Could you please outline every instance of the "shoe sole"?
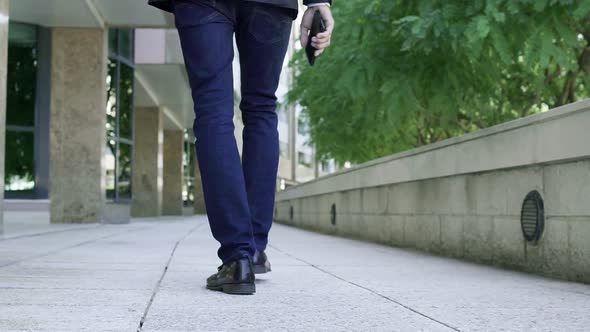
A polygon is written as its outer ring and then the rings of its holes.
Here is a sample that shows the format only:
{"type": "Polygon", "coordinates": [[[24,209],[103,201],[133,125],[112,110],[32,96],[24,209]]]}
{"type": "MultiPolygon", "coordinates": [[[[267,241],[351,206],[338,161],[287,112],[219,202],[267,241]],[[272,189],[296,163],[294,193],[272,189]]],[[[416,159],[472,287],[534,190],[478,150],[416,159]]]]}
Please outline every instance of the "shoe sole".
{"type": "Polygon", "coordinates": [[[255,265],[253,266],[253,270],[255,274],[264,274],[272,271],[270,265],[270,264],[266,265],[255,265]]]}
{"type": "Polygon", "coordinates": [[[216,291],[220,291],[227,294],[238,295],[253,295],[256,291],[255,284],[225,284],[227,285],[216,286],[218,287],[212,286],[207,286],[207,289],[216,291]]]}

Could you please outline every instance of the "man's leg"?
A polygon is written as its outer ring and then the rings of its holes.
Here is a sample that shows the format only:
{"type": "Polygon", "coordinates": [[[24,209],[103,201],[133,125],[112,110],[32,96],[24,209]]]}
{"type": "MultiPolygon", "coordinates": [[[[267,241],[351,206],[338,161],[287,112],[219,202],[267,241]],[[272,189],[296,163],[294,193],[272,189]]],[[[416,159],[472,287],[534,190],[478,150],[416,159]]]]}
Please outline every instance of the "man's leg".
{"type": "Polygon", "coordinates": [[[245,1],[239,4],[236,32],[236,39],[239,52],[241,68],[241,86],[242,98],[240,106],[244,123],[242,164],[257,251],[263,252],[268,242],[268,233],[271,228],[274,204],[279,154],[279,145],[276,108],[276,92],[290,37],[292,19],[290,10],[278,7],[245,1]]]}
{"type": "Polygon", "coordinates": [[[176,23],[179,33],[194,102],[195,119],[194,128],[198,161],[201,173],[206,208],[213,235],[221,244],[218,254],[224,265],[241,257],[252,257],[255,248],[253,240],[251,218],[248,205],[245,184],[235,139],[233,122],[234,108],[232,61],[233,61],[233,37],[234,25],[232,21],[212,7],[193,3],[175,2],[176,23]]]}

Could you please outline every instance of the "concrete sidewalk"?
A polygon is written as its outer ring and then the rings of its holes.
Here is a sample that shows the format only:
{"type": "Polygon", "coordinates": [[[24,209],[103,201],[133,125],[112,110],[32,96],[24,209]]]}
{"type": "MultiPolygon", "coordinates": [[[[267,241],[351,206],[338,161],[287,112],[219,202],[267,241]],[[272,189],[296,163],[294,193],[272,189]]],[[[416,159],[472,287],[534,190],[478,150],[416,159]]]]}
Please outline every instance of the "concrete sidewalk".
{"type": "Polygon", "coordinates": [[[217,244],[212,238],[204,217],[137,220],[128,225],[40,227],[37,222],[34,233],[17,226],[18,236],[8,234],[0,242],[0,331],[243,331],[503,331],[588,331],[590,327],[590,286],[547,279],[535,276],[500,270],[425,254],[317,234],[279,225],[274,225],[268,254],[273,266],[273,272],[258,278],[256,296],[231,296],[206,290],[204,284],[206,277],[215,271],[219,263],[215,255],[217,244]]]}

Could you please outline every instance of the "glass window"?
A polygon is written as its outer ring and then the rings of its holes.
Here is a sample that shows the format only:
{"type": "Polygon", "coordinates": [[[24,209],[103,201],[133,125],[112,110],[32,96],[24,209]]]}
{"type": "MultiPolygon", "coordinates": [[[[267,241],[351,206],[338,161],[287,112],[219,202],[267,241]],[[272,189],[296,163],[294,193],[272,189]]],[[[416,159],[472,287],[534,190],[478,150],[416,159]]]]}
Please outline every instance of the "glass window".
{"type": "Polygon", "coordinates": [[[6,121],[7,125],[22,126],[29,126],[31,127],[35,125],[35,103],[37,62],[36,55],[36,46],[28,45],[18,43],[14,44],[10,43],[8,55],[7,88],[7,109],[8,109],[6,121]]]}
{"type": "Polygon", "coordinates": [[[312,165],[311,155],[300,151],[298,153],[298,163],[303,166],[307,167],[311,167],[312,165]]]}
{"type": "Polygon", "coordinates": [[[111,138],[116,137],[117,117],[118,87],[118,69],[117,62],[109,59],[108,62],[107,87],[107,104],[106,108],[107,122],[106,126],[107,134],[107,139],[111,138]]]}
{"type": "Polygon", "coordinates": [[[132,196],[132,166],[133,144],[133,128],[134,68],[132,60],[133,48],[133,29],[118,29],[114,28],[109,30],[109,54],[108,72],[106,80],[108,89],[106,108],[107,123],[106,127],[107,135],[107,151],[105,156],[107,165],[107,198],[115,200],[129,200],[132,196]]]}
{"type": "Polygon", "coordinates": [[[133,30],[129,29],[119,29],[119,54],[126,59],[131,60],[133,56],[133,30]]]}
{"type": "Polygon", "coordinates": [[[10,22],[9,31],[9,41],[12,45],[31,46],[36,46],[37,42],[37,30],[36,26],[22,23],[10,22]]]}
{"type": "Polygon", "coordinates": [[[118,42],[119,38],[117,31],[117,29],[110,29],[109,32],[109,53],[114,54],[116,54],[118,51],[118,42]]]}
{"type": "Polygon", "coordinates": [[[133,107],[134,85],[134,70],[129,66],[121,63],[120,72],[120,89],[119,96],[121,105],[120,109],[121,109],[119,120],[119,137],[128,139],[132,139],[132,119],[133,107]]]}
{"type": "Polygon", "coordinates": [[[6,101],[7,105],[5,145],[5,190],[11,192],[17,192],[31,191],[31,195],[34,195],[35,183],[35,130],[37,67],[37,28],[32,25],[9,22],[9,38],[7,64],[6,101]]]}
{"type": "Polygon", "coordinates": [[[183,188],[183,201],[185,206],[194,206],[195,190],[195,176],[196,156],[196,152],[194,142],[194,138],[190,135],[188,130],[185,130],[185,140],[183,158],[183,166],[184,174],[183,181],[184,179],[183,188]]]}
{"type": "Polygon", "coordinates": [[[6,131],[6,138],[5,175],[5,190],[12,191],[16,191],[33,190],[35,185],[34,178],[35,174],[34,155],[34,132],[28,132],[6,131]]]}
{"type": "Polygon", "coordinates": [[[116,156],[116,142],[113,140],[107,141],[105,152],[104,161],[106,168],[106,197],[109,199],[115,199],[115,186],[116,156]]]}
{"type": "Polygon", "coordinates": [[[132,146],[129,144],[119,143],[117,170],[118,170],[117,181],[117,192],[118,198],[129,199],[131,198],[131,181],[132,177],[131,171],[132,167],[132,146]]]}

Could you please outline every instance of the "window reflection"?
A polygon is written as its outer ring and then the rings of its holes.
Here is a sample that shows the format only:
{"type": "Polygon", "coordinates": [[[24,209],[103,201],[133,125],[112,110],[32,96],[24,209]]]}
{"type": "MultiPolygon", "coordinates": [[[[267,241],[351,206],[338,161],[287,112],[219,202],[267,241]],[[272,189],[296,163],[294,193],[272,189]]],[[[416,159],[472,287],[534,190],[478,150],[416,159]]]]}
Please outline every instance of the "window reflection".
{"type": "Polygon", "coordinates": [[[120,46],[119,53],[120,55],[127,59],[131,59],[133,55],[133,30],[129,29],[119,29],[119,43],[120,41],[119,48],[120,46]]]}
{"type": "Polygon", "coordinates": [[[134,83],[134,69],[124,64],[121,64],[120,71],[120,92],[121,110],[119,120],[119,136],[123,138],[132,139],[132,115],[133,105],[134,83]]]}
{"type": "Polygon", "coordinates": [[[108,88],[107,95],[106,113],[107,117],[106,129],[107,131],[107,140],[116,136],[117,108],[118,93],[117,84],[118,79],[117,70],[117,63],[109,59],[108,63],[107,88],[108,88]]]}
{"type": "Polygon", "coordinates": [[[134,72],[133,61],[131,56],[133,45],[133,29],[118,29],[114,28],[109,30],[109,54],[108,71],[106,81],[108,89],[106,108],[107,123],[106,127],[107,135],[107,151],[105,156],[107,165],[107,198],[115,200],[129,200],[132,196],[132,175],[133,135],[133,120],[134,72]]]}
{"type": "Polygon", "coordinates": [[[195,188],[195,166],[196,161],[194,140],[193,140],[187,129],[185,132],[185,140],[183,156],[183,170],[184,174],[183,193],[182,191],[183,201],[185,206],[194,206],[195,188]]]}
{"type": "Polygon", "coordinates": [[[105,152],[104,161],[106,169],[106,195],[108,199],[115,199],[115,181],[116,159],[116,142],[113,140],[109,140],[106,145],[105,152]]]}
{"type": "Polygon", "coordinates": [[[36,97],[37,71],[37,28],[32,25],[9,22],[9,35],[7,65],[6,105],[7,109],[6,118],[5,157],[5,191],[33,191],[35,187],[35,164],[34,157],[36,97]]]}
{"type": "Polygon", "coordinates": [[[118,45],[119,37],[116,29],[113,29],[109,31],[109,52],[112,53],[117,53],[118,51],[118,45]]]}
{"type": "Polygon", "coordinates": [[[131,177],[132,155],[132,149],[131,145],[123,143],[119,143],[118,173],[117,180],[117,188],[118,198],[129,199],[131,198],[131,177]]]}
{"type": "Polygon", "coordinates": [[[5,190],[14,191],[33,190],[35,185],[34,178],[35,174],[33,153],[34,153],[34,132],[24,132],[6,131],[6,151],[5,160],[6,164],[5,183],[5,190]]]}

